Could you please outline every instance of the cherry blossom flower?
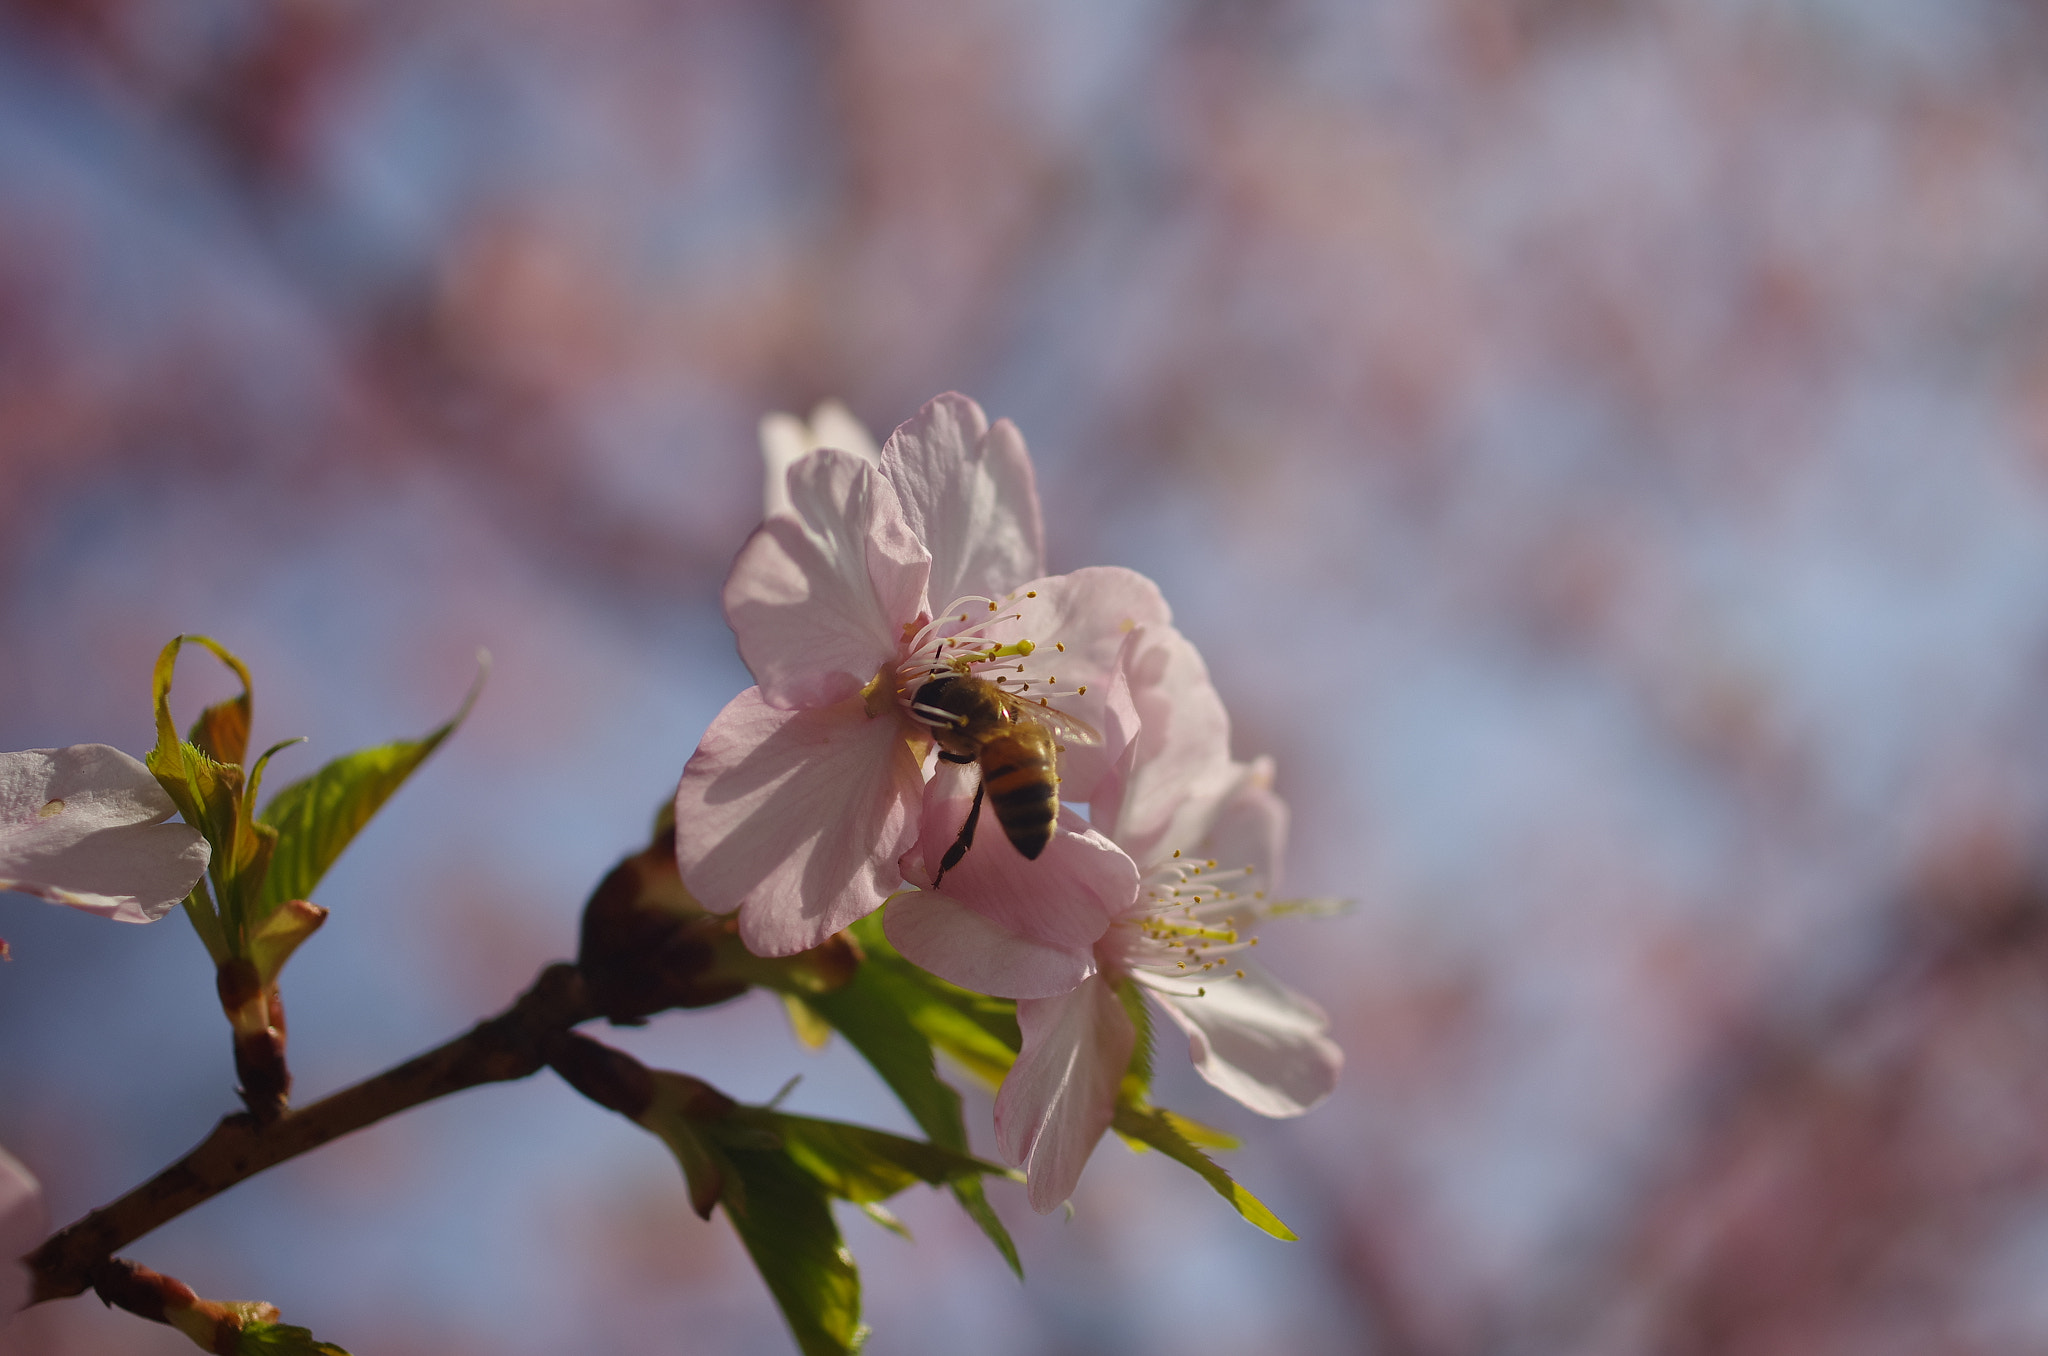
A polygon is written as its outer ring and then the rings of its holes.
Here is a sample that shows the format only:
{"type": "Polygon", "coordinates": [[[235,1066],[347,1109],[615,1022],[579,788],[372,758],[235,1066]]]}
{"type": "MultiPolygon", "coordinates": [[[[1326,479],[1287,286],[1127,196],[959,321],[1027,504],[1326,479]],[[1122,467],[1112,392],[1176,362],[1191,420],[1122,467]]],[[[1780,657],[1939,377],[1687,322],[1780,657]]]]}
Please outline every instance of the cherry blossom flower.
{"type": "Polygon", "coordinates": [[[826,400],[814,408],[807,422],[788,413],[776,412],[763,417],[758,430],[765,470],[764,519],[794,512],[787,485],[787,471],[805,455],[822,447],[852,453],[873,466],[880,464],[880,451],[868,429],[838,400],[826,400]]]}
{"type": "Polygon", "coordinates": [[[42,1240],[48,1224],[40,1185],[26,1167],[0,1147],[0,1327],[29,1301],[31,1274],[18,1260],[42,1240]]]}
{"type": "Polygon", "coordinates": [[[1285,807],[1270,789],[1270,762],[1241,766],[1239,782],[1216,808],[1214,821],[1192,851],[1169,852],[1146,868],[1135,901],[1095,945],[1098,973],[1066,994],[1018,1001],[1021,1053],[999,1092],[995,1114],[998,1145],[1009,1160],[1025,1168],[1033,1209],[1048,1213],[1070,1195],[1091,1149],[1108,1127],[1135,1041],[1135,1029],[1116,991],[1126,981],[1148,994],[1187,1035],[1194,1067],[1204,1079],[1257,1113],[1278,1118],[1304,1114],[1331,1094],[1343,1055],[1327,1035],[1327,1018],[1312,1001],[1278,983],[1243,954],[1258,942],[1247,930],[1265,913],[1285,824],[1285,807]]]}
{"type": "MultiPolygon", "coordinates": [[[[989,422],[972,400],[950,393],[935,399],[889,438],[876,463],[837,448],[810,449],[785,471],[789,510],[771,515],[739,552],[725,590],[725,612],[756,683],[719,713],[686,767],[676,799],[678,858],[685,884],[706,909],[740,913],[741,939],[759,955],[783,955],[809,948],[880,905],[901,879],[900,861],[918,841],[934,718],[913,700],[924,683],[941,672],[984,678],[1025,699],[1055,702],[1084,723],[1101,712],[1101,681],[1113,668],[1126,632],[1166,617],[1156,587],[1131,571],[1103,568],[1045,577],[1040,514],[1027,450],[1014,425],[989,422]]],[[[1105,759],[1077,756],[1071,775],[1092,784],[1110,771],[1105,759]]]]}
{"type": "Polygon", "coordinates": [[[20,891],[121,922],[153,922],[185,897],[207,868],[210,849],[195,827],[163,822],[176,812],[172,801],[142,763],[106,745],[79,745],[66,748],[0,753],[0,889],[20,891]]]}
{"type": "Polygon", "coordinates": [[[892,901],[884,922],[891,940],[908,958],[957,984],[1017,1000],[1023,1047],[997,1098],[998,1147],[1026,1171],[1033,1208],[1049,1212],[1070,1195],[1092,1148],[1109,1125],[1137,1035],[1118,991],[1126,982],[1149,994],[1189,1038],[1191,1058],[1202,1077],[1252,1110],[1271,1116],[1301,1115],[1329,1095],[1343,1060],[1316,1005],[1271,979],[1244,954],[1257,943],[1248,928],[1267,911],[1286,824],[1285,806],[1271,790],[1271,762],[1237,763],[1228,758],[1228,721],[1195,648],[1170,627],[1160,625],[1127,642],[1121,680],[1128,699],[1112,703],[1108,735],[1116,766],[1094,789],[1089,823],[1067,819],[1060,835],[1066,859],[1090,868],[1042,876],[1021,876],[999,842],[976,845],[938,888],[906,893],[892,901]],[[1114,848],[1129,867],[1117,878],[1082,849],[1114,848]],[[1093,926],[1083,959],[1075,944],[1093,926]]]}
{"type": "Polygon", "coordinates": [[[1000,997],[1027,999],[1062,995],[1097,971],[1095,945],[1138,896],[1139,862],[1162,854],[1159,844],[1172,837],[1192,844],[1199,833],[1181,822],[1194,807],[1210,806],[1236,777],[1228,755],[1228,719],[1197,651],[1170,623],[1162,603],[1156,619],[1124,636],[1099,715],[1105,742],[1095,749],[1070,749],[1064,759],[1063,799],[1091,801],[1092,825],[1069,809],[1062,812],[1054,840],[1032,870],[1001,834],[976,834],[975,846],[941,882],[938,864],[971,811],[974,773],[942,766],[927,786],[919,846],[902,860],[903,875],[921,889],[894,898],[884,923],[892,942],[910,959],[960,986],[1000,997]],[[1076,766],[1092,758],[1102,765],[1099,773],[1075,775],[1076,766]],[[1101,830],[1114,825],[1115,842],[1101,830]]]}

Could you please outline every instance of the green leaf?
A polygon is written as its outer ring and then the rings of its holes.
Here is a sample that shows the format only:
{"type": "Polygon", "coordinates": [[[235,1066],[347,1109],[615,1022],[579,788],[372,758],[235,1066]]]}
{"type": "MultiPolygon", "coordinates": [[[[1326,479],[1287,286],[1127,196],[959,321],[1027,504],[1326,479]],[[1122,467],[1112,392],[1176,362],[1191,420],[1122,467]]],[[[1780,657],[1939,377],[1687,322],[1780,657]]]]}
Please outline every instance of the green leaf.
{"type": "Polygon", "coordinates": [[[722,1204],[782,1312],[803,1356],[844,1356],[857,1351],[867,1332],[859,1320],[860,1289],[857,1271],[833,1217],[825,1187],[779,1150],[732,1148],[720,1153],[728,1178],[741,1189],[726,1191],[722,1204]]]}
{"type": "Polygon", "coordinates": [[[261,824],[275,828],[278,838],[258,905],[264,912],[289,899],[308,899],[323,876],[357,833],[422,762],[462,723],[477,699],[489,670],[488,657],[480,655],[480,672],[458,712],[449,721],[420,739],[396,741],[347,754],[279,792],[260,813],[261,824]]]}
{"type": "Polygon", "coordinates": [[[1124,1101],[1118,1105],[1111,1125],[1124,1138],[1144,1143],[1193,1170],[1205,1180],[1248,1221],[1276,1238],[1292,1241],[1298,1238],[1273,1212],[1198,1149],[1177,1129],[1171,1114],[1155,1108],[1141,1108],[1124,1101]]]}
{"type": "Polygon", "coordinates": [[[232,956],[221,919],[216,911],[203,877],[182,903],[186,915],[200,938],[216,968],[232,956]]]}
{"type": "Polygon", "coordinates": [[[179,740],[168,706],[177,657],[188,639],[209,649],[242,680],[245,703],[251,690],[246,666],[226,648],[207,637],[180,635],[163,647],[153,668],[152,690],[157,742],[143,760],[189,824],[201,831],[212,850],[207,874],[214,884],[211,898],[196,889],[186,907],[214,959],[241,954],[245,930],[242,908],[251,871],[260,872],[269,848],[264,835],[249,832],[243,797],[244,773],[239,764],[219,761],[191,742],[179,740]],[[214,914],[211,928],[197,916],[201,910],[214,914]]]}
{"type": "MultiPolygon", "coordinates": [[[[854,927],[867,956],[850,982],[831,992],[805,995],[798,999],[829,1023],[870,1063],[933,1143],[963,1152],[968,1148],[959,1093],[936,1076],[933,1041],[908,1014],[923,1012],[926,1026],[952,1032],[955,1046],[970,1045],[984,1068],[1007,1068],[1016,1048],[991,1035],[983,1019],[999,1027],[1007,1014],[1009,1030],[1015,1031],[1013,1004],[1007,1012],[962,1011],[949,996],[922,981],[931,979],[897,955],[880,933],[879,920],[872,915],[854,927]]],[[[949,1190],[998,1250],[1011,1270],[1022,1280],[1021,1259],[1005,1226],[988,1202],[979,1177],[951,1182],[949,1190]]],[[[972,1006],[998,1002],[956,990],[972,1006]]]]}
{"type": "Polygon", "coordinates": [[[919,1182],[936,1186],[989,1174],[1009,1176],[1008,1170],[984,1162],[958,1150],[857,1125],[744,1107],[724,1122],[712,1123],[707,1132],[722,1139],[727,1124],[763,1127],[777,1135],[786,1154],[833,1195],[858,1203],[881,1201],[919,1182]]]}
{"type": "MultiPolygon", "coordinates": [[[[682,1166],[696,1211],[706,1219],[714,1207],[723,1205],[805,1353],[843,1353],[855,1350],[866,1333],[859,1323],[859,1279],[832,1217],[828,1199],[838,1197],[867,1208],[915,1183],[948,1184],[1006,1171],[953,1149],[860,1126],[739,1105],[701,1080],[672,1072],[646,1071],[649,1097],[636,1122],[663,1139],[682,1166]]],[[[868,1211],[878,1222],[901,1231],[900,1223],[885,1211],[868,1211]]]]}
{"type": "Polygon", "coordinates": [[[324,923],[329,910],[302,900],[291,900],[272,910],[270,914],[248,937],[247,955],[255,967],[258,985],[266,989],[275,983],[282,968],[293,952],[324,923]]]}
{"type": "MultiPolygon", "coordinates": [[[[691,1127],[703,1151],[723,1168],[726,1184],[721,1200],[805,1354],[855,1351],[866,1333],[859,1323],[859,1279],[830,1212],[827,1197],[839,1197],[867,1207],[916,1183],[944,1184],[1006,1171],[942,1146],[847,1123],[784,1114],[763,1108],[739,1107],[721,1117],[699,1120],[691,1127]]],[[[882,1211],[885,1227],[894,1219],[882,1211]]]]}
{"type": "Polygon", "coordinates": [[[1236,1136],[1168,1109],[1153,1107],[1154,1113],[1163,1118],[1189,1142],[1199,1147],[1227,1151],[1237,1150],[1242,1147],[1242,1141],[1236,1136]]]}
{"type": "Polygon", "coordinates": [[[797,994],[783,992],[782,997],[793,1033],[806,1048],[813,1050],[822,1049],[829,1041],[832,1027],[797,994]]]}
{"type": "Polygon", "coordinates": [[[874,971],[873,982],[882,998],[897,1008],[935,1049],[945,1052],[991,1089],[999,1085],[1022,1045],[1013,1000],[989,998],[952,985],[907,961],[885,940],[878,915],[869,915],[851,929],[868,957],[861,967],[862,976],[874,971]]]}
{"type": "Polygon", "coordinates": [[[911,1232],[897,1216],[876,1202],[856,1202],[857,1208],[872,1221],[882,1228],[914,1243],[914,1238],[911,1232]]]}
{"type": "Polygon", "coordinates": [[[307,1328],[263,1322],[249,1322],[242,1327],[236,1346],[236,1356],[350,1356],[344,1349],[331,1343],[316,1340],[307,1328]]]}

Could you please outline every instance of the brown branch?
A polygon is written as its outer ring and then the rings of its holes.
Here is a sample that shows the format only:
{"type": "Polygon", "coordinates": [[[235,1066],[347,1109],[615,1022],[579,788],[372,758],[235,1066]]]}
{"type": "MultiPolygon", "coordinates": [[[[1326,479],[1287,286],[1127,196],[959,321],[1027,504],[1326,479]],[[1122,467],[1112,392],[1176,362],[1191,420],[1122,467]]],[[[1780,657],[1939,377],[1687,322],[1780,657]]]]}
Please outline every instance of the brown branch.
{"type": "Polygon", "coordinates": [[[550,965],[511,1007],[444,1045],[324,1099],[261,1126],[247,1113],[228,1116],[194,1149],[145,1184],[51,1236],[24,1260],[34,1276],[33,1303],[81,1294],[116,1250],[256,1173],[396,1113],[469,1087],[527,1077],[546,1065],[549,1052],[571,1028],[597,1015],[576,965],[550,965]]]}

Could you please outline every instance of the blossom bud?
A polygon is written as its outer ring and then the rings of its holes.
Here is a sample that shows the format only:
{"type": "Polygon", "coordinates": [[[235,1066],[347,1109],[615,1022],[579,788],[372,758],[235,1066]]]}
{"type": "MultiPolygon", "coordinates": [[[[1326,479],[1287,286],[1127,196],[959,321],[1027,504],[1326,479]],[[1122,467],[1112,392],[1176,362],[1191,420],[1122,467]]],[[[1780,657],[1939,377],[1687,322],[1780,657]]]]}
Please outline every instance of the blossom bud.
{"type": "Polygon", "coordinates": [[[265,1303],[225,1303],[202,1299],[187,1284],[126,1259],[112,1258],[93,1269],[93,1288],[104,1303],[176,1329],[203,1350],[233,1356],[242,1350],[243,1331],[252,1325],[273,1325],[280,1316],[276,1306],[265,1303]]]}
{"type": "Polygon", "coordinates": [[[705,912],[683,885],[676,865],[673,826],[667,826],[647,849],[622,861],[600,884],[585,907],[578,962],[597,1008],[615,1025],[638,1025],[654,1013],[673,1007],[691,1008],[717,1005],[758,984],[783,992],[822,993],[849,983],[861,959],[852,941],[842,933],[805,952],[778,958],[755,957],[739,940],[736,918],[705,912]]]}

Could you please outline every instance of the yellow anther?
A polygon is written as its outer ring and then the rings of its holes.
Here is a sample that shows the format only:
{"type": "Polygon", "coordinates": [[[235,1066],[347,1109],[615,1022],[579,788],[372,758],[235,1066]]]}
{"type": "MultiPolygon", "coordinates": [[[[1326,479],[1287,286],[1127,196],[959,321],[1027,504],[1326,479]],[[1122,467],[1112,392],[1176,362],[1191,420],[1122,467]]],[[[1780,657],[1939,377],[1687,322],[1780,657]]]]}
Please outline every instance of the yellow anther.
{"type": "Polygon", "coordinates": [[[1063,653],[1065,648],[1063,642],[1056,642],[1056,648],[1058,651],[1063,653]]]}
{"type": "Polygon", "coordinates": [[[1037,591],[1033,590],[1027,592],[1025,596],[1029,598],[1034,598],[1038,596],[1037,591]]]}
{"type": "Polygon", "coordinates": [[[988,605],[988,611],[993,612],[999,610],[997,603],[991,601],[988,605]]]}
{"type": "Polygon", "coordinates": [[[50,818],[62,812],[67,807],[62,799],[51,799],[37,811],[38,818],[50,818]]]}

